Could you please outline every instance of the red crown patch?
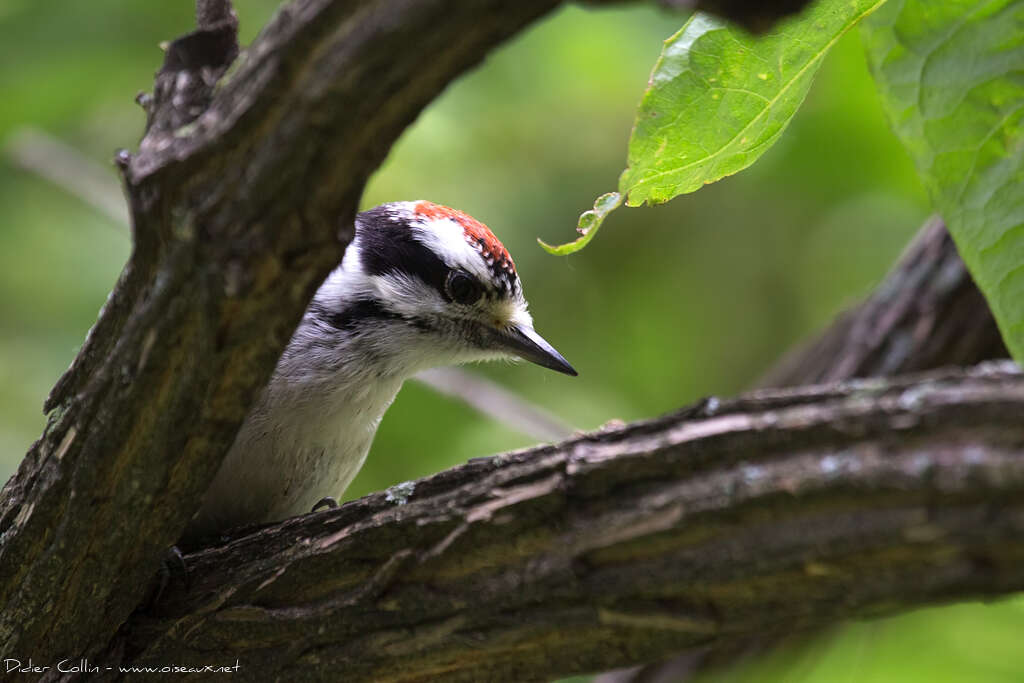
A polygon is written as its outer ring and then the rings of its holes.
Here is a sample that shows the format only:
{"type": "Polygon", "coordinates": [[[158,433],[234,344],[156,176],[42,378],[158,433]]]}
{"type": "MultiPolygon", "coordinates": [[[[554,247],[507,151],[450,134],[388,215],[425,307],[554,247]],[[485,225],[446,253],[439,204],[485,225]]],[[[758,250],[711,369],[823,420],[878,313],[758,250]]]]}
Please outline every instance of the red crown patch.
{"type": "Polygon", "coordinates": [[[420,201],[415,204],[414,210],[417,215],[432,219],[450,219],[459,224],[463,229],[467,242],[479,250],[492,269],[515,274],[515,265],[507,250],[487,226],[461,211],[445,206],[426,201],[420,201]]]}

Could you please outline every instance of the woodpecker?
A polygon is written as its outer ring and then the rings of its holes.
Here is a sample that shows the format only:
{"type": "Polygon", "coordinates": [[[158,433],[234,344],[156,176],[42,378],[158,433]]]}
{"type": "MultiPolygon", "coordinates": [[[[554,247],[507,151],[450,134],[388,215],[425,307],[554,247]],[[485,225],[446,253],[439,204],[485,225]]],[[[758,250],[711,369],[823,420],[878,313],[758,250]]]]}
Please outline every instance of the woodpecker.
{"type": "Polygon", "coordinates": [[[310,511],[325,496],[340,496],[364,463],[380,421],[406,379],[427,368],[476,361],[517,357],[569,375],[578,374],[559,352],[535,332],[514,264],[505,247],[485,225],[459,210],[425,201],[387,203],[357,215],[354,236],[340,264],[319,288],[278,363],[270,380],[247,417],[182,539],[200,539],[237,526],[274,521],[310,511]]]}

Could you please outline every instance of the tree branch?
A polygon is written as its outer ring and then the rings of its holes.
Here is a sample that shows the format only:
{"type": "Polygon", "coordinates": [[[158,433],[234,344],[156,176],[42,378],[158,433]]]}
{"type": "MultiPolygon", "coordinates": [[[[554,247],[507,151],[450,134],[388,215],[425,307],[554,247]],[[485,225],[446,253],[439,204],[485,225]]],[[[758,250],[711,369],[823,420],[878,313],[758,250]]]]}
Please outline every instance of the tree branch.
{"type": "Polygon", "coordinates": [[[930,603],[1000,595],[1024,587],[1024,446],[1018,423],[1024,407],[1024,380],[1011,363],[968,372],[948,371],[907,379],[756,393],[733,401],[710,401],[678,414],[519,453],[483,459],[328,512],[293,519],[190,554],[191,586],[169,589],[151,611],[134,615],[117,646],[135,664],[234,662],[258,681],[290,675],[325,680],[342,671],[346,681],[532,680],[617,666],[666,655],[678,649],[814,628],[850,617],[879,615],[930,603]]]}
{"type": "Polygon", "coordinates": [[[127,225],[129,217],[124,204],[124,199],[111,168],[106,167],[90,159],[66,143],[34,127],[26,126],[15,130],[8,138],[5,151],[8,159],[15,165],[44,179],[92,207],[99,213],[119,227],[127,225]]]}
{"type": "MultiPolygon", "coordinates": [[[[942,220],[935,216],[926,222],[885,280],[865,301],[842,314],[823,332],[789,352],[758,382],[761,387],[793,386],[843,381],[855,378],[880,377],[953,365],[965,366],[1009,356],[988,305],[968,273],[942,220]]],[[[599,683],[636,683],[655,680],[685,681],[702,670],[728,665],[743,656],[776,647],[794,634],[758,633],[751,638],[687,651],[665,661],[607,673],[599,677],[599,683]]]]}
{"type": "Polygon", "coordinates": [[[88,654],[103,646],[142,598],[146,583],[194,510],[253,399],[264,383],[315,288],[343,254],[362,187],[398,135],[445,85],[505,39],[558,3],[551,1],[451,3],[438,0],[299,0],[283,7],[225,78],[217,80],[232,57],[233,33],[221,21],[171,44],[149,107],[149,125],[137,156],[120,155],[133,224],[134,252],[78,356],[47,400],[48,426],[5,487],[0,508],[0,642],[5,652],[30,652],[41,661],[88,654]]]}
{"type": "Polygon", "coordinates": [[[1009,356],[987,303],[968,273],[942,220],[934,216],[921,229],[885,281],[862,303],[839,316],[835,322],[815,338],[790,352],[757,383],[762,387],[825,383],[860,377],[877,377],[927,370],[947,365],[968,366],[987,360],[1009,356]]]}
{"type": "Polygon", "coordinates": [[[1008,427],[1020,410],[1020,380],[1006,373],[911,385],[774,393],[729,403],[715,415],[680,415],[529,452],[481,461],[422,481],[406,506],[403,487],[344,507],[339,512],[292,521],[194,556],[197,587],[187,594],[168,592],[153,614],[124,621],[138,605],[166,547],[179,536],[318,283],[342,256],[362,186],[402,130],[445,85],[505,39],[557,4],[554,0],[460,3],[431,0],[297,0],[285,6],[239,59],[229,3],[199,0],[200,29],[171,44],[148,106],[147,131],[137,155],[119,154],[132,218],[134,251],[79,355],[47,399],[48,427],[3,490],[0,512],[0,636],[4,651],[50,661],[99,652],[133,661],[244,649],[257,676],[288,660],[328,678],[327,661],[363,676],[413,677],[481,671],[517,678],[620,665],[765,626],[764,600],[782,596],[792,576],[819,577],[775,613],[792,629],[884,607],[888,591],[907,590],[906,605],[1019,588],[1019,446],[1008,427]],[[232,578],[216,558],[240,559],[233,593],[219,592],[232,578]],[[294,626],[324,627],[286,641],[294,626]]]}
{"type": "Polygon", "coordinates": [[[501,385],[486,378],[456,367],[434,368],[418,374],[415,379],[441,394],[458,399],[478,412],[512,429],[539,441],[554,441],[569,437],[575,430],[554,415],[501,385]]]}
{"type": "MultiPolygon", "coordinates": [[[[7,148],[8,154],[14,164],[49,181],[56,187],[83,201],[111,220],[127,228],[128,220],[120,190],[116,183],[103,180],[105,169],[62,141],[32,127],[26,127],[16,130],[7,148]]],[[[501,385],[474,373],[457,367],[433,368],[418,374],[414,379],[441,394],[458,399],[471,408],[513,430],[540,441],[558,440],[570,436],[575,430],[555,416],[501,385]]]]}

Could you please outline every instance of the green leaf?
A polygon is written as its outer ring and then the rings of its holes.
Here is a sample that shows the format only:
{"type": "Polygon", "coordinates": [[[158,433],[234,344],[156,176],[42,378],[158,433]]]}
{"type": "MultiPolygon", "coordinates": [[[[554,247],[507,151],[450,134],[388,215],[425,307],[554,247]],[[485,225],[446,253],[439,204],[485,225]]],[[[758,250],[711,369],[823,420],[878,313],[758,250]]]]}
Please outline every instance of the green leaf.
{"type": "Polygon", "coordinates": [[[779,137],[804,98],[823,57],[844,33],[886,0],[819,0],[797,17],[780,24],[773,34],[757,38],[698,12],[666,43],[641,102],[629,145],[628,166],[620,178],[619,190],[630,207],[646,202],[661,203],[742,170],[758,159],[779,137]]]}
{"type": "Polygon", "coordinates": [[[750,166],[777,140],[803,100],[826,52],[857,22],[883,4],[886,0],[819,0],[798,17],[781,23],[774,34],[757,38],[706,15],[695,13],[679,32],[666,41],[640,105],[629,144],[628,165],[619,180],[619,192],[602,195],[595,204],[595,209],[580,215],[578,231],[582,236],[573,242],[555,247],[538,240],[549,253],[564,254],[576,252],[588,243],[608,213],[623,203],[635,207],[645,202],[662,203],[750,166]],[[613,194],[616,198],[611,207],[600,211],[597,205],[613,194]]]}
{"type": "Polygon", "coordinates": [[[892,0],[864,26],[864,44],[890,122],[913,158],[934,205],[943,216],[963,258],[990,305],[1010,351],[1018,362],[1024,361],[1024,2],[1007,0],[892,0]]]}
{"type": "Polygon", "coordinates": [[[587,211],[580,215],[577,228],[580,237],[572,242],[556,246],[551,245],[538,238],[538,242],[544,250],[553,255],[568,255],[580,250],[592,239],[608,214],[622,204],[622,196],[616,192],[610,192],[599,196],[595,201],[593,209],[587,211]]]}

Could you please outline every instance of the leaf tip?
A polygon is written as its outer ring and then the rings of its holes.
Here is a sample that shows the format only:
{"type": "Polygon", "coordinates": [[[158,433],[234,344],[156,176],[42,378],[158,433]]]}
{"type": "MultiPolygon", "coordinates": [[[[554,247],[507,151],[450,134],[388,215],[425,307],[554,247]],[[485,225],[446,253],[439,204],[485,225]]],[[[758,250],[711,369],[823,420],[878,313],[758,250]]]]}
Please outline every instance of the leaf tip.
{"type": "Polygon", "coordinates": [[[610,212],[622,204],[622,195],[618,192],[610,192],[601,195],[595,200],[593,208],[582,213],[579,218],[576,229],[580,236],[574,241],[559,245],[550,245],[537,237],[538,244],[551,255],[566,255],[574,253],[582,249],[591,240],[603,221],[610,212]]]}

